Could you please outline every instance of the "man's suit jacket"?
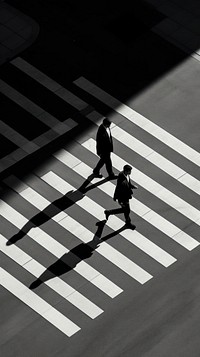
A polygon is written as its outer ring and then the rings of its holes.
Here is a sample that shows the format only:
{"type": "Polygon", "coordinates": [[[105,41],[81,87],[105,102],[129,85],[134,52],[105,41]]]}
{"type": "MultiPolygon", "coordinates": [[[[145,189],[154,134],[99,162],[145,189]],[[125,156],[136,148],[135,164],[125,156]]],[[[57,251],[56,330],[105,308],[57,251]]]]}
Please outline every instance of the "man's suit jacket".
{"type": "Polygon", "coordinates": [[[132,188],[134,187],[131,183],[128,177],[128,181],[126,177],[123,172],[124,171],[120,172],[118,176],[117,183],[114,194],[114,198],[116,201],[116,199],[120,202],[127,202],[132,196],[132,188]]]}
{"type": "Polygon", "coordinates": [[[103,124],[101,124],[98,129],[96,137],[96,145],[97,155],[101,156],[102,155],[107,154],[113,151],[113,145],[112,136],[109,136],[106,129],[103,124]]]}

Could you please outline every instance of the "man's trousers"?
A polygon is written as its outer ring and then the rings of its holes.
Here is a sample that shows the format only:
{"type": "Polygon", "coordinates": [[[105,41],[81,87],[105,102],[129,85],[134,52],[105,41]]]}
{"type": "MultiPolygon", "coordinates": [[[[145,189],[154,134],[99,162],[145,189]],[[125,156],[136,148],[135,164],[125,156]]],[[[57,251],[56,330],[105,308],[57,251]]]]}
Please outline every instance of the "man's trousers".
{"type": "Polygon", "coordinates": [[[100,170],[103,166],[105,164],[107,172],[108,172],[108,175],[112,175],[113,174],[112,165],[111,157],[111,153],[109,152],[110,153],[103,154],[101,155],[99,160],[96,166],[93,171],[93,172],[98,174],[100,170]]]}
{"type": "Polygon", "coordinates": [[[121,206],[121,208],[109,210],[106,211],[110,214],[108,215],[115,214],[124,213],[125,221],[126,223],[130,223],[131,222],[130,215],[130,209],[129,200],[127,203],[127,201],[125,202],[119,202],[119,203],[121,206]]]}

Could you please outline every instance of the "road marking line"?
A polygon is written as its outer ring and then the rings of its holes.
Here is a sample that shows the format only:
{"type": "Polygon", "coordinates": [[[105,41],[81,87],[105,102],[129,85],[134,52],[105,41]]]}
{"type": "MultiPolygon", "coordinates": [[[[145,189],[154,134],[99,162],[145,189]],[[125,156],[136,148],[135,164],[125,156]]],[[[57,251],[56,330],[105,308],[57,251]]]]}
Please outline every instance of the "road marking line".
{"type": "MultiPolygon", "coordinates": [[[[159,139],[160,140],[185,157],[200,166],[200,154],[196,151],[188,146],[172,135],[152,122],[129,107],[119,101],[92,83],[83,77],[82,76],[73,83],[92,95],[103,101],[124,116],[126,116],[127,111],[127,119],[153,135],[157,138],[160,132],[159,139]],[[116,109],[116,105],[117,103],[117,108],[120,107],[121,109],[116,109]]],[[[84,101],[63,87],[55,81],[21,58],[18,57],[11,61],[12,64],[58,96],[62,98],[66,102],[74,107],[78,110],[83,110],[89,105],[84,101]]],[[[162,169],[165,168],[164,171],[171,175],[175,174],[174,178],[178,175],[177,179],[195,192],[200,193],[199,181],[160,155],[153,150],[149,148],[151,155],[148,157],[145,156],[148,160],[156,165],[158,158],[162,165],[162,169]]],[[[137,143],[141,146],[142,143],[134,139],[137,143]]],[[[135,144],[135,151],[137,147],[135,144]]],[[[145,150],[148,148],[146,145],[145,150]]],[[[143,144],[143,150],[145,145],[143,144]]]]}
{"type": "MultiPolygon", "coordinates": [[[[57,276],[53,277],[53,272],[52,274],[53,279],[44,281],[44,283],[47,285],[66,300],[73,304],[77,308],[88,316],[93,319],[100,315],[104,311],[96,305],[57,276]]],[[[5,246],[7,241],[0,233],[0,250],[6,255],[18,264],[31,273],[31,274],[39,279],[41,277],[41,281],[43,281],[42,279],[45,278],[45,272],[47,275],[49,278],[49,268],[46,268],[22,250],[16,246],[12,244],[9,248],[5,246]]],[[[49,237],[46,233],[46,238],[48,241],[49,237]]]]}
{"type": "MultiPolygon", "coordinates": [[[[114,283],[107,278],[102,274],[85,262],[82,261],[73,269],[78,273],[110,297],[113,298],[120,294],[123,290],[114,283]]],[[[64,254],[70,251],[54,239],[48,235],[38,227],[30,230],[27,234],[40,245],[42,246],[52,254],[59,258],[64,254]]],[[[9,221],[21,230],[29,221],[25,217],[10,206],[4,201],[0,200],[0,213],[3,217],[9,221]]],[[[37,207],[38,197],[34,202],[34,194],[32,194],[30,203],[37,207]]],[[[26,190],[24,190],[22,194],[25,200],[29,200],[26,197],[26,190]]],[[[61,225],[62,220],[57,223],[61,225]]],[[[21,194],[20,192],[17,193],[21,194]]]]}
{"type": "MultiPolygon", "coordinates": [[[[181,230],[173,224],[164,218],[144,204],[133,197],[130,203],[131,210],[151,224],[165,234],[170,238],[185,248],[190,251],[198,246],[200,243],[186,233],[181,230]]],[[[92,172],[92,168],[87,165],[79,160],[73,155],[63,149],[62,149],[54,155],[54,157],[68,167],[72,169],[84,178],[86,179],[92,172]],[[73,159],[75,159],[76,165],[73,165],[73,159]]],[[[111,197],[113,197],[115,186],[109,181],[97,187],[111,197]]],[[[101,181],[99,179],[94,179],[93,183],[101,181]]]]}
{"type": "MultiPolygon", "coordinates": [[[[123,137],[123,144],[129,147],[140,155],[144,157],[149,161],[164,171],[196,193],[200,194],[200,182],[195,178],[165,158],[161,155],[121,129],[116,126],[112,131],[114,137],[121,141],[123,137]]],[[[16,57],[11,63],[16,67],[25,73],[58,96],[59,96],[66,102],[74,106],[77,110],[81,110],[87,107],[88,104],[67,90],[59,84],[20,57],[16,57]]],[[[91,83],[82,77],[73,83],[85,90],[87,89],[81,87],[86,84],[91,83]]],[[[95,114],[95,111],[86,116],[90,119],[90,116],[95,114]]],[[[92,95],[90,85],[88,88],[90,89],[89,93],[92,95]]],[[[98,87],[99,91],[96,93],[103,93],[98,87]]],[[[172,135],[166,132],[166,136],[172,135]]],[[[149,122],[148,119],[144,118],[149,122]]],[[[156,124],[152,124],[152,126],[156,124]]]]}
{"type": "MultiPolygon", "coordinates": [[[[73,121],[73,120],[69,118],[64,121],[65,122],[60,122],[59,120],[32,101],[19,92],[2,80],[0,78],[0,92],[7,96],[7,97],[13,101],[18,105],[35,117],[44,124],[48,127],[48,131],[54,131],[55,133],[55,137],[69,130],[73,127],[77,125],[77,123],[73,121]],[[68,126],[68,122],[69,120],[69,124],[68,126]]],[[[42,137],[41,138],[45,135],[43,134],[38,137],[42,137]]]]}
{"type": "Polygon", "coordinates": [[[165,130],[154,123],[125,104],[124,104],[103,90],[93,83],[83,77],[81,77],[76,80],[73,83],[111,108],[116,112],[127,118],[127,119],[141,128],[177,152],[198,166],[200,166],[200,153],[183,142],[165,130]]]}
{"type": "MultiPolygon", "coordinates": [[[[164,266],[167,267],[172,264],[177,260],[162,249],[160,248],[137,231],[133,232],[128,230],[120,233],[123,237],[164,266]]],[[[46,182],[61,193],[63,194],[67,191],[74,189],[74,187],[69,184],[64,180],[60,177],[51,171],[41,177],[46,182]]],[[[95,202],[86,196],[80,201],[78,201],[75,203],[99,220],[102,218],[103,208],[95,202]]],[[[100,247],[96,249],[97,251],[103,253],[108,259],[109,255],[113,259],[116,257],[117,262],[119,253],[113,251],[109,245],[104,242],[100,247]]],[[[118,229],[123,226],[123,221],[116,217],[112,217],[107,223],[108,226],[113,229],[118,229]]],[[[122,263],[124,260],[124,267],[125,265],[125,260],[122,254],[121,261],[122,263]]]]}
{"type": "Polygon", "coordinates": [[[195,178],[185,171],[155,151],[144,144],[122,129],[115,125],[112,131],[112,136],[124,145],[133,151],[134,151],[156,166],[175,179],[190,189],[195,193],[200,194],[200,181],[195,178]]]}
{"type": "Polygon", "coordinates": [[[55,81],[39,70],[35,67],[30,64],[23,59],[19,57],[18,57],[11,61],[13,65],[28,75],[46,88],[71,105],[81,111],[87,107],[88,107],[88,104],[83,101],[79,98],[78,98],[70,92],[55,81]]]}
{"type": "MultiPolygon", "coordinates": [[[[140,155],[163,171],[194,192],[200,195],[200,181],[161,155],[154,150],[131,135],[124,130],[117,126],[116,124],[112,123],[111,125],[113,138],[114,138],[133,151],[140,155]]],[[[93,111],[85,116],[96,125],[100,125],[104,117],[96,111],[93,111]]]]}
{"type": "MultiPolygon", "coordinates": [[[[105,255],[107,256],[102,255],[116,265],[130,276],[142,284],[152,278],[151,275],[124,256],[116,251],[116,250],[104,242],[103,245],[104,247],[106,244],[105,255]],[[119,255],[121,258],[119,261],[119,255]]],[[[71,217],[68,216],[57,223],[63,227],[76,236],[85,243],[88,243],[95,235],[71,217]]],[[[66,190],[68,191],[74,188],[70,185],[66,184],[66,188],[65,193],[66,195],[66,190]]],[[[95,210],[99,209],[101,216],[102,214],[102,208],[99,206],[95,206],[95,210]]],[[[48,180],[48,184],[50,184],[50,178],[49,181],[47,176],[41,178],[45,181],[48,180]]],[[[102,254],[102,248],[100,247],[95,250],[102,254]]],[[[59,187],[59,192],[63,192],[62,187],[59,187]]],[[[84,209],[88,209],[88,201],[84,209]]],[[[56,184],[56,187],[54,181],[54,188],[58,189],[56,184]]],[[[23,196],[25,199],[25,193],[23,190],[23,196]]],[[[30,203],[34,204],[33,199],[30,203]]],[[[86,198],[88,197],[84,197],[84,199],[86,198]]]]}
{"type": "Polygon", "coordinates": [[[7,290],[14,295],[21,301],[57,328],[66,335],[70,337],[79,331],[81,327],[79,327],[53,307],[32,291],[2,268],[0,268],[0,284],[7,290]]]}
{"type": "MultiPolygon", "coordinates": [[[[105,258],[109,259],[113,264],[115,263],[124,271],[130,276],[142,284],[143,284],[147,281],[153,277],[143,269],[133,262],[126,257],[119,253],[113,248],[108,245],[104,241],[103,245],[106,245],[110,255],[105,258]],[[121,256],[121,260],[118,259],[119,256],[121,256]]],[[[73,230],[73,234],[77,236],[79,239],[83,240],[85,235],[87,237],[85,242],[91,241],[94,235],[78,222],[72,218],[67,217],[58,222],[58,223],[66,229],[69,230],[73,230]]],[[[32,191],[32,195],[29,194],[27,198],[26,197],[26,189],[18,193],[23,197],[23,198],[27,199],[30,203],[37,207],[38,201],[38,192],[36,196],[36,199],[34,199],[34,190],[29,187],[29,192],[32,191]]],[[[99,209],[101,216],[103,209],[99,206],[95,206],[95,210],[99,209]]],[[[102,254],[100,250],[104,248],[100,248],[99,252],[102,254]]],[[[124,224],[122,223],[118,229],[124,224]]],[[[118,224],[121,223],[119,219],[118,224]]],[[[87,207],[83,209],[89,209],[87,207]]],[[[106,251],[105,254],[109,254],[106,251]]],[[[132,241],[132,239],[129,240],[132,241]]],[[[6,180],[5,181],[7,184],[6,180]]],[[[65,193],[66,195],[66,190],[65,193]]],[[[88,197],[83,197],[86,198],[88,197]]],[[[3,216],[3,211],[2,214],[3,216]]],[[[98,247],[97,250],[98,252],[98,247]]]]}
{"type": "MultiPolygon", "coordinates": [[[[132,167],[132,177],[134,177],[134,181],[151,193],[179,212],[183,215],[188,218],[196,224],[200,225],[200,222],[198,222],[200,215],[199,210],[194,207],[170,191],[163,186],[152,179],[134,167],[132,167]]],[[[117,170],[121,171],[124,165],[128,164],[132,165],[118,156],[114,153],[112,153],[112,159],[113,165],[117,170]]],[[[81,145],[90,151],[96,156],[96,143],[94,139],[91,138],[87,140],[81,145]]]]}

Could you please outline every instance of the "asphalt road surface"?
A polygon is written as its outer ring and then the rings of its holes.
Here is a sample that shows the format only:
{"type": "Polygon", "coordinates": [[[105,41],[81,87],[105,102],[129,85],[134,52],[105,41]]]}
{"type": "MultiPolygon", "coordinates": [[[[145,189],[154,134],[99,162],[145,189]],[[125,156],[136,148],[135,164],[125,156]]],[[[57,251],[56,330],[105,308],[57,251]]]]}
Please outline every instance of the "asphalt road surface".
{"type": "Polygon", "coordinates": [[[0,299],[1,303],[0,326],[0,356],[5,357],[15,356],[68,357],[198,357],[200,353],[199,330],[200,305],[199,262],[200,189],[199,118],[200,66],[198,61],[154,33],[153,27],[165,17],[144,2],[136,2],[134,9],[111,1],[98,3],[67,1],[23,1],[11,0],[7,2],[33,18],[40,25],[40,32],[34,44],[10,62],[0,67],[1,93],[1,120],[3,124],[1,161],[19,159],[2,174],[0,210],[0,299]],[[131,178],[138,186],[131,201],[131,218],[136,227],[134,231],[125,228],[123,216],[112,216],[105,222],[104,210],[118,206],[112,199],[116,180],[107,180],[106,168],[102,168],[103,178],[99,179],[90,176],[98,159],[95,150],[95,137],[98,126],[106,115],[112,122],[111,130],[114,142],[113,169],[116,175],[127,162],[133,167],[131,178]]]}

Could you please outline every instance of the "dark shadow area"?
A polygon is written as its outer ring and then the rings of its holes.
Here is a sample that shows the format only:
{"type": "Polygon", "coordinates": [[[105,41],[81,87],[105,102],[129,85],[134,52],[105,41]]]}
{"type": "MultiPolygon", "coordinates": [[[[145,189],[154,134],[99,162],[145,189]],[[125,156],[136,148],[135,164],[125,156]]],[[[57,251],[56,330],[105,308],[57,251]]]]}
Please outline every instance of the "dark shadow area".
{"type": "Polygon", "coordinates": [[[120,14],[109,23],[106,28],[123,42],[127,44],[132,42],[138,38],[142,36],[154,26],[164,19],[166,17],[153,7],[144,2],[136,0],[134,2],[134,6],[130,9],[130,4],[126,10],[122,5],[122,10],[120,14]]]}
{"type": "MultiPolygon", "coordinates": [[[[85,77],[121,101],[125,101],[136,95],[184,60],[189,54],[182,51],[174,45],[165,40],[152,31],[152,27],[159,24],[166,16],[159,11],[159,7],[154,6],[143,0],[127,1],[120,3],[113,0],[102,1],[50,0],[7,0],[8,3],[34,19],[40,26],[40,32],[35,42],[21,54],[24,59],[66,88],[81,98],[88,100],[88,109],[96,108],[104,115],[109,115],[110,109],[74,86],[72,82],[80,76],[85,77]]],[[[0,175],[2,178],[9,174],[22,170],[29,172],[45,161],[52,153],[62,147],[63,143],[68,144],[82,133],[86,132],[91,128],[91,124],[84,114],[65,103],[40,85],[10,66],[10,71],[5,70],[9,65],[5,64],[0,69],[0,77],[11,85],[17,85],[20,92],[24,89],[24,94],[31,98],[43,108],[57,117],[60,122],[70,117],[79,124],[76,128],[54,140],[27,158],[18,162],[0,175]]],[[[16,105],[9,103],[13,105],[7,105],[0,110],[2,121],[12,124],[17,132],[23,130],[23,135],[28,138],[35,139],[41,132],[45,134],[46,126],[24,111],[21,128],[15,119],[16,113],[16,105]],[[32,124],[27,126],[27,122],[32,124]]],[[[7,137],[2,143],[1,155],[9,153],[16,149],[10,139],[10,148],[7,137]]],[[[184,10],[185,22],[191,14],[189,0],[185,0],[181,5],[184,10]]],[[[194,47],[191,52],[195,51],[194,47]]]]}
{"type": "Polygon", "coordinates": [[[87,243],[82,243],[78,245],[65,254],[59,259],[45,270],[43,274],[32,283],[29,288],[34,289],[41,285],[43,283],[53,278],[58,277],[62,275],[67,273],[73,269],[82,261],[90,258],[95,250],[99,245],[103,241],[105,241],[115,236],[125,229],[127,228],[124,226],[103,238],[101,238],[105,224],[106,224],[106,220],[96,222],[97,230],[92,240],[87,243]]]}
{"type": "Polygon", "coordinates": [[[6,245],[11,245],[15,243],[19,240],[23,238],[32,228],[38,227],[45,223],[61,212],[65,210],[83,198],[86,192],[108,181],[108,177],[98,182],[87,187],[91,182],[91,180],[95,177],[92,173],[76,191],[69,191],[63,196],[59,198],[46,207],[45,209],[34,216],[21,228],[18,233],[14,235],[7,241],[6,245]]]}

